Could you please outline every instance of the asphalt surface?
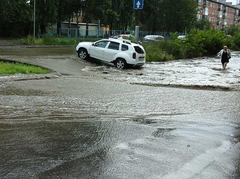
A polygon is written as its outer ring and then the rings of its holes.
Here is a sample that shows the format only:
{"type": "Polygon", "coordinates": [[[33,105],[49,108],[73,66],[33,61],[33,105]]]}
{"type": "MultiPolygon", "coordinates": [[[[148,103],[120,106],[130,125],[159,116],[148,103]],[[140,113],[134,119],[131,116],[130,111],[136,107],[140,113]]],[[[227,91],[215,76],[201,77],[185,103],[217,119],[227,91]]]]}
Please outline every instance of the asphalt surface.
{"type": "MultiPolygon", "coordinates": [[[[181,179],[190,178],[194,179],[209,178],[227,179],[240,178],[240,124],[240,92],[237,90],[177,88],[128,84],[127,80],[121,81],[101,74],[111,75],[113,71],[120,76],[123,72],[113,69],[108,65],[78,60],[73,48],[42,48],[2,47],[0,51],[0,59],[14,60],[46,67],[53,70],[53,73],[44,75],[24,75],[2,76],[0,82],[0,178],[70,178],[93,179],[135,179],[176,178],[181,179]],[[97,69],[103,66],[112,71],[104,70],[96,73],[86,69],[92,68],[97,69]]],[[[141,74],[142,70],[130,69],[126,72],[141,74]]]]}

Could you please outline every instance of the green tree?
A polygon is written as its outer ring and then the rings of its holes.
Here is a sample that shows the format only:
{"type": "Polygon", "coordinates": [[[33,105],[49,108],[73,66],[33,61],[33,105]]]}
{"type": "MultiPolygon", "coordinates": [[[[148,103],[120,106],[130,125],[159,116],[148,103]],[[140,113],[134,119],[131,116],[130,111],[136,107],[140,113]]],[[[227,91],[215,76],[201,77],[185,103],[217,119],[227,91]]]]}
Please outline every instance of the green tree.
{"type": "Polygon", "coordinates": [[[129,26],[133,23],[134,15],[133,5],[132,1],[127,0],[123,0],[120,5],[120,13],[119,28],[123,30],[127,30],[129,26]]]}
{"type": "Polygon", "coordinates": [[[144,2],[144,6],[143,10],[140,10],[140,20],[142,24],[143,30],[145,30],[153,32],[159,31],[163,30],[164,27],[162,19],[163,15],[161,11],[162,10],[162,6],[163,2],[162,0],[149,0],[144,2]]]}
{"type": "Polygon", "coordinates": [[[238,35],[240,33],[240,29],[238,25],[231,25],[227,30],[227,34],[233,36],[237,33],[238,35]]]}
{"type": "Polygon", "coordinates": [[[192,0],[177,0],[179,1],[173,0],[163,0],[163,2],[161,10],[163,21],[164,27],[165,25],[164,29],[170,32],[176,32],[174,31],[182,32],[190,28],[192,24],[196,21],[197,9],[197,2],[192,0]]]}
{"type": "Polygon", "coordinates": [[[112,29],[127,30],[128,25],[129,25],[132,23],[133,19],[134,16],[132,15],[134,14],[133,7],[133,2],[128,0],[110,0],[109,2],[110,6],[109,11],[111,13],[107,14],[110,18],[110,26],[112,29]]]}
{"type": "Polygon", "coordinates": [[[95,23],[102,18],[103,14],[103,8],[106,3],[105,1],[93,0],[83,0],[82,3],[82,4],[84,15],[83,21],[86,23],[86,36],[88,36],[88,30],[89,32],[88,24],[91,22],[95,22],[95,23]]]}
{"type": "Polygon", "coordinates": [[[213,29],[213,25],[211,24],[212,23],[207,20],[207,19],[203,19],[199,21],[195,21],[194,26],[196,28],[200,30],[208,30],[213,29]]]}
{"type": "Polygon", "coordinates": [[[0,36],[6,36],[4,37],[15,36],[23,36],[29,33],[30,29],[29,29],[31,21],[32,15],[32,10],[31,6],[27,3],[27,0],[1,0],[0,3],[0,36]]]}
{"type": "Polygon", "coordinates": [[[87,13],[92,15],[90,19],[100,20],[104,25],[107,25],[112,29],[127,30],[130,25],[132,24],[134,16],[133,6],[132,1],[126,0],[107,0],[103,1],[95,0],[91,0],[91,4],[89,3],[88,2],[87,7],[91,7],[86,9],[85,11],[85,15],[88,16],[87,13]]]}
{"type": "Polygon", "coordinates": [[[54,0],[36,0],[36,19],[37,27],[41,29],[40,30],[41,35],[45,34],[48,31],[46,31],[49,26],[57,22],[57,2],[54,0]]]}
{"type": "Polygon", "coordinates": [[[177,0],[179,1],[173,0],[148,0],[150,1],[145,1],[143,12],[143,16],[141,16],[141,23],[146,25],[144,26],[148,28],[148,30],[155,31],[159,31],[164,30],[170,32],[177,32],[175,31],[182,32],[186,30],[184,29],[189,29],[196,19],[197,12],[196,7],[197,9],[197,2],[192,0],[177,0]]]}

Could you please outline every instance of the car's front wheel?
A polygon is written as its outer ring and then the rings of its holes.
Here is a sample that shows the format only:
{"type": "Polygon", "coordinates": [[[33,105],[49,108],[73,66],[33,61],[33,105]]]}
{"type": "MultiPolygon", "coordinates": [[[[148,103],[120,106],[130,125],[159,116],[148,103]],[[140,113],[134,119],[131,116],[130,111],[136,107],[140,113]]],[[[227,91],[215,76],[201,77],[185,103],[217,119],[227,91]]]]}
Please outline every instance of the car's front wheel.
{"type": "Polygon", "coordinates": [[[79,49],[78,52],[78,57],[84,60],[87,59],[88,55],[88,53],[86,49],[79,49]]]}
{"type": "Polygon", "coordinates": [[[122,69],[126,68],[126,64],[127,65],[125,60],[123,59],[117,59],[115,62],[115,64],[116,68],[121,69],[122,69]]]}

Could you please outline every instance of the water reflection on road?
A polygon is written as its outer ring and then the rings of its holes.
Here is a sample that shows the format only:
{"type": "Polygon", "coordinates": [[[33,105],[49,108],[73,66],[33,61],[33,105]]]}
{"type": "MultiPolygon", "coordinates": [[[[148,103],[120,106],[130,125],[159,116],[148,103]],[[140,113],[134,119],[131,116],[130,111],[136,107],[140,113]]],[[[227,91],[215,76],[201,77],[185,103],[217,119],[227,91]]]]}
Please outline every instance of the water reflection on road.
{"type": "Polygon", "coordinates": [[[194,121],[186,120],[186,116],[178,117],[152,117],[147,119],[141,118],[135,118],[117,119],[116,116],[101,117],[80,119],[76,118],[44,120],[44,116],[39,120],[34,121],[35,116],[26,122],[26,116],[21,123],[5,124],[1,124],[1,143],[4,144],[1,156],[1,177],[8,178],[32,178],[37,176],[39,178],[81,178],[83,179],[96,178],[102,179],[143,178],[149,179],[154,178],[184,178],[199,175],[203,178],[210,175],[206,170],[211,170],[211,178],[233,178],[238,176],[234,167],[238,165],[237,161],[230,158],[234,154],[238,154],[237,141],[231,140],[236,130],[234,125],[203,123],[200,125],[194,121]],[[219,167],[220,171],[214,169],[215,165],[219,167]]]}
{"type": "Polygon", "coordinates": [[[239,155],[240,148],[239,144],[239,102],[240,98],[239,92],[209,91],[167,88],[155,88],[101,80],[70,78],[51,80],[21,81],[13,84],[9,83],[0,88],[1,95],[0,110],[0,133],[1,149],[0,178],[76,178],[87,179],[91,178],[104,179],[116,179],[129,178],[133,179],[176,178],[230,178],[239,177],[238,173],[239,155]]]}

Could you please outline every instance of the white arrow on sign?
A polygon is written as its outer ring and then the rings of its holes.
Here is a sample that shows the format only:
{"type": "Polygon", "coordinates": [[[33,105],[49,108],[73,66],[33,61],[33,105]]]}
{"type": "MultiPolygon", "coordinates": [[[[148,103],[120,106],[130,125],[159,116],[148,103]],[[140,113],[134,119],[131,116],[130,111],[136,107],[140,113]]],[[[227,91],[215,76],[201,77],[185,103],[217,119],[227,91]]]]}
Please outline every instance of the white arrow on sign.
{"type": "Polygon", "coordinates": [[[137,8],[139,8],[141,4],[139,0],[136,4],[137,6],[137,8]]]}

